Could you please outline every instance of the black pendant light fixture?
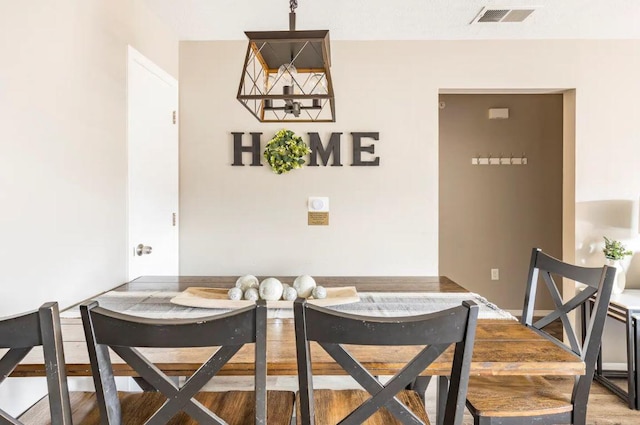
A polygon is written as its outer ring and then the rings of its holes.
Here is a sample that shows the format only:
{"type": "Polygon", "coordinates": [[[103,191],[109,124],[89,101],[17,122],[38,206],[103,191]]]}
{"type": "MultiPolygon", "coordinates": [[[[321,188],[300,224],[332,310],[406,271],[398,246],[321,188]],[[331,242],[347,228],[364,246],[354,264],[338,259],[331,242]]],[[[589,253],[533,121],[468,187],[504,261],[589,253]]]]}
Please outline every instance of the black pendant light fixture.
{"type": "Polygon", "coordinates": [[[334,95],[330,71],[329,30],[297,31],[295,27],[297,0],[290,0],[289,31],[277,31],[245,32],[249,41],[238,92],[237,98],[260,122],[335,122],[335,108],[334,95]]]}

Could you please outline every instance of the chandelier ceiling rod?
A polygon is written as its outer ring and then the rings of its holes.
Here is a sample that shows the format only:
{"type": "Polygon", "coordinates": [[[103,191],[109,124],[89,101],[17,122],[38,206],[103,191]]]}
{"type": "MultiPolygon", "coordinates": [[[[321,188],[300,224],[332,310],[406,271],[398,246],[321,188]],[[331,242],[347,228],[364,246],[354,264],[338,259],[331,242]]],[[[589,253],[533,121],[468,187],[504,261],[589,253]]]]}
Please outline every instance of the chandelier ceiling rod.
{"type": "Polygon", "coordinates": [[[296,17],[295,10],[298,6],[298,1],[296,0],[290,0],[290,4],[289,23],[289,30],[291,31],[295,31],[296,23],[296,17]]]}

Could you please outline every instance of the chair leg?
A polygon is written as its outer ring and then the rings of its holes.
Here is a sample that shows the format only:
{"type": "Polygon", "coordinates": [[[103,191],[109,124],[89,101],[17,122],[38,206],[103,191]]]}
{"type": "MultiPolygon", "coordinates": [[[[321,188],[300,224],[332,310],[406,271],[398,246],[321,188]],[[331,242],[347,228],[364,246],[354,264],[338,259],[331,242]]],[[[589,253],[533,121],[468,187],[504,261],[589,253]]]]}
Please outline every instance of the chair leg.
{"type": "Polygon", "coordinates": [[[635,409],[640,411],[640,320],[637,316],[632,319],[634,334],[633,342],[634,362],[634,369],[635,373],[634,375],[635,393],[636,398],[635,401],[635,409]]]}
{"type": "Polygon", "coordinates": [[[448,393],[449,381],[448,377],[444,376],[438,376],[437,381],[436,407],[436,421],[437,425],[443,425],[444,421],[444,416],[446,408],[447,395],[448,393]]]}
{"type": "Polygon", "coordinates": [[[491,423],[491,418],[479,416],[474,416],[474,425],[490,425],[491,423]]]}
{"type": "Polygon", "coordinates": [[[586,408],[584,409],[578,409],[573,412],[573,425],[585,425],[586,423],[586,408]]]}
{"type": "Polygon", "coordinates": [[[418,376],[413,382],[408,389],[412,390],[420,395],[424,402],[426,402],[425,397],[426,399],[426,391],[432,377],[430,376],[418,376]]]}

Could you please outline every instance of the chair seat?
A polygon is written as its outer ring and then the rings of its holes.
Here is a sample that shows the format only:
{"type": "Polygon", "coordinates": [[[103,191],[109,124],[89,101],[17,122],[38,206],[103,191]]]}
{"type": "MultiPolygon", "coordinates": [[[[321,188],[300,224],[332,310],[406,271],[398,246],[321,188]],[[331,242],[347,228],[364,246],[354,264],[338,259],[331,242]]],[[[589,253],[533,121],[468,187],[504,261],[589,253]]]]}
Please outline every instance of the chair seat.
{"type": "MultiPolygon", "coordinates": [[[[196,399],[231,425],[254,425],[254,412],[255,406],[254,395],[253,391],[230,391],[226,392],[201,392],[196,395],[196,399]]],[[[128,425],[141,425],[167,400],[160,392],[119,392],[119,398],[121,403],[123,422],[128,425]]],[[[100,419],[97,401],[95,393],[89,392],[71,392],[70,397],[72,409],[73,425],[100,425],[100,419]]],[[[269,424],[286,425],[290,424],[293,411],[294,393],[286,391],[267,391],[267,418],[269,424]]],[[[26,425],[50,425],[48,397],[45,397],[24,413],[19,419],[26,425]]],[[[168,424],[173,425],[196,425],[199,423],[183,412],[179,412],[168,424]]]]}
{"type": "MultiPolygon", "coordinates": [[[[368,392],[361,390],[339,390],[319,389],[314,391],[315,419],[315,425],[334,425],[372,396],[368,392]]],[[[396,397],[403,403],[420,419],[427,425],[430,424],[423,402],[418,394],[413,391],[402,391],[396,397]]],[[[387,409],[382,408],[369,418],[363,425],[387,425],[402,424],[387,409]]],[[[297,414],[297,424],[301,424],[299,397],[299,392],[296,398],[297,414]]]]}
{"type": "Polygon", "coordinates": [[[569,396],[559,392],[543,377],[533,376],[500,376],[496,377],[470,377],[467,396],[467,407],[474,416],[491,417],[526,417],[567,413],[572,411],[573,407],[569,396]]]}

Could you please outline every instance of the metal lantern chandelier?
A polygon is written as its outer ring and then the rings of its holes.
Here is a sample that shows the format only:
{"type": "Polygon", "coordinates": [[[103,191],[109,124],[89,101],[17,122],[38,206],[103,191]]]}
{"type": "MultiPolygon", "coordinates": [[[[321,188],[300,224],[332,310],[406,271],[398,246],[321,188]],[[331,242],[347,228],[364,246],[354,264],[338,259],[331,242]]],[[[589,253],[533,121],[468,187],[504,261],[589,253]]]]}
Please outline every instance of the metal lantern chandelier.
{"type": "Polygon", "coordinates": [[[290,0],[289,31],[275,31],[245,32],[249,41],[238,92],[237,98],[260,122],[335,122],[335,108],[334,95],[330,71],[329,30],[296,31],[295,24],[297,0],[290,0]]]}

